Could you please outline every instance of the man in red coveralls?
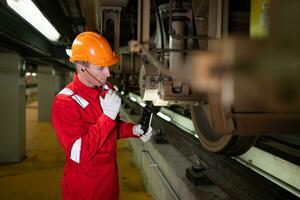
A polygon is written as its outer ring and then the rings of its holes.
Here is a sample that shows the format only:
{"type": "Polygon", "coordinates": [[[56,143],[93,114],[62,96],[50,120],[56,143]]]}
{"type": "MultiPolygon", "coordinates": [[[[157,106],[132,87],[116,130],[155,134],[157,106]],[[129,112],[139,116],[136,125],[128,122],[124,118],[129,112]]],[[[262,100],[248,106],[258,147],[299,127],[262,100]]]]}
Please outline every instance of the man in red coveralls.
{"type": "Polygon", "coordinates": [[[91,200],[117,200],[119,196],[118,170],[116,160],[116,151],[117,139],[122,138],[136,137],[145,142],[151,138],[151,128],[144,134],[141,126],[123,122],[118,119],[118,115],[121,104],[121,99],[112,88],[112,85],[106,81],[110,74],[108,67],[115,64],[119,61],[119,57],[112,51],[110,46],[106,39],[97,33],[91,32],[83,32],[76,37],[72,46],[72,55],[69,60],[76,65],[77,72],[74,75],[73,81],[64,88],[54,99],[52,110],[52,123],[61,144],[65,152],[66,160],[62,182],[62,193],[63,199],[68,200],[82,199],[91,200]],[[108,91],[101,87],[107,85],[108,91]]]}

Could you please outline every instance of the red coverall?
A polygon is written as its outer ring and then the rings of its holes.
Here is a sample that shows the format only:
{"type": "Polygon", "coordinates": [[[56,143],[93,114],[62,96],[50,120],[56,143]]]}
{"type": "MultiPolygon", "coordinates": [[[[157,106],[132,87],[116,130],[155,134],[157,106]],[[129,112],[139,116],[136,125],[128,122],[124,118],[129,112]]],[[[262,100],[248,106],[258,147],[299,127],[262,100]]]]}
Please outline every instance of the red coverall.
{"type": "Polygon", "coordinates": [[[59,141],[65,152],[66,160],[62,182],[62,193],[63,199],[68,200],[82,199],[91,200],[117,200],[119,197],[119,187],[118,172],[116,160],[116,143],[118,138],[122,138],[135,137],[132,132],[133,124],[111,119],[111,118],[103,114],[99,99],[99,95],[105,97],[106,91],[89,87],[80,82],[76,74],[75,74],[72,82],[65,87],[54,99],[52,110],[52,124],[57,134],[59,141]]]}

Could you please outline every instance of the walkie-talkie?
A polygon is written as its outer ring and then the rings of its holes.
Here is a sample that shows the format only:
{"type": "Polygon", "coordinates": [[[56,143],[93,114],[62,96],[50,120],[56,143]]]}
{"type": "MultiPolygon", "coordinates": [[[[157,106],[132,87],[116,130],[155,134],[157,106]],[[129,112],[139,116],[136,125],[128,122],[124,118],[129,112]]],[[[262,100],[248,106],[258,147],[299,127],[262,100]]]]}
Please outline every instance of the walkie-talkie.
{"type": "Polygon", "coordinates": [[[102,90],[109,90],[110,89],[108,85],[104,83],[101,83],[102,90]]]}
{"type": "Polygon", "coordinates": [[[141,120],[141,128],[144,132],[144,134],[147,132],[151,124],[152,119],[154,111],[154,106],[150,105],[146,105],[143,110],[143,114],[141,120]]]}

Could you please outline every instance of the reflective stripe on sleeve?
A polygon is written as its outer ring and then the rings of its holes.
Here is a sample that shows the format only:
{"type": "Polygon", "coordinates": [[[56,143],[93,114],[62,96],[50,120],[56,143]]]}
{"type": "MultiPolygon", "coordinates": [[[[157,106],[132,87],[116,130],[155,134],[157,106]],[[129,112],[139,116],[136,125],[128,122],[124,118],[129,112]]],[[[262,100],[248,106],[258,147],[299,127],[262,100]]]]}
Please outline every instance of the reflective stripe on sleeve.
{"type": "Polygon", "coordinates": [[[61,94],[69,96],[74,94],[74,92],[68,88],[65,88],[62,90],[57,94],[61,94]]]}
{"type": "Polygon", "coordinates": [[[71,97],[83,108],[85,108],[89,103],[84,99],[78,95],[76,95],[76,94],[71,97]]]}
{"type": "Polygon", "coordinates": [[[71,151],[71,157],[70,155],[71,160],[72,160],[77,163],[80,163],[80,159],[81,143],[81,138],[80,138],[76,140],[73,145],[71,151]]]}

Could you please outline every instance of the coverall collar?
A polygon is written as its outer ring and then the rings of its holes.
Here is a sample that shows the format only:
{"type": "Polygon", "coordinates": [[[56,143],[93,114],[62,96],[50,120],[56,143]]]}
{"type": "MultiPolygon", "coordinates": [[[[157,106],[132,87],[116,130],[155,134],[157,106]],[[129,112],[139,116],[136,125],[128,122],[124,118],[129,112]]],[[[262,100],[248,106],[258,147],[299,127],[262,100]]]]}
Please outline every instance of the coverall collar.
{"type": "Polygon", "coordinates": [[[78,90],[85,94],[85,95],[90,96],[96,98],[98,97],[100,92],[102,92],[102,91],[101,87],[93,88],[86,85],[82,83],[79,79],[76,72],[75,74],[74,72],[73,81],[78,90]]]}

